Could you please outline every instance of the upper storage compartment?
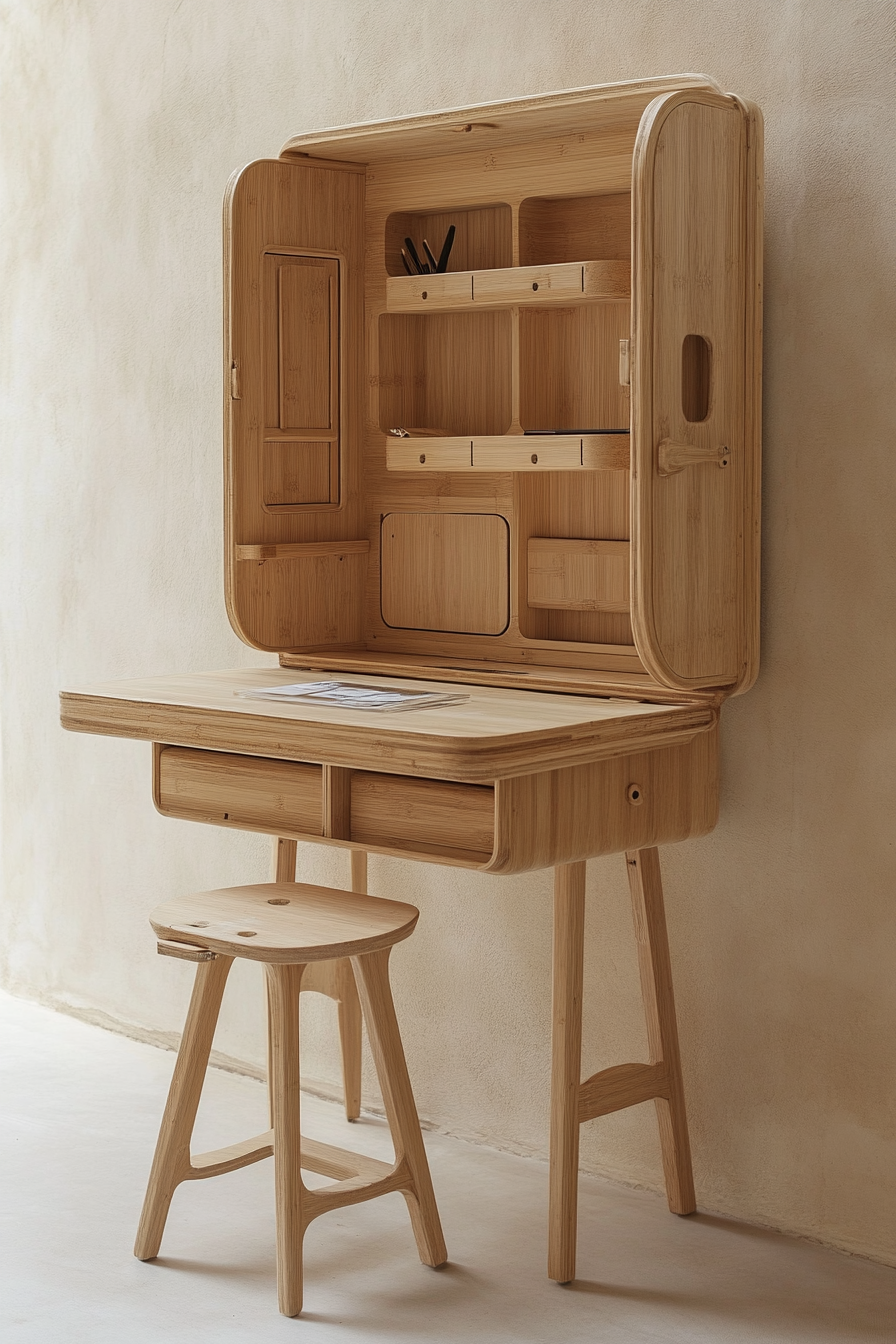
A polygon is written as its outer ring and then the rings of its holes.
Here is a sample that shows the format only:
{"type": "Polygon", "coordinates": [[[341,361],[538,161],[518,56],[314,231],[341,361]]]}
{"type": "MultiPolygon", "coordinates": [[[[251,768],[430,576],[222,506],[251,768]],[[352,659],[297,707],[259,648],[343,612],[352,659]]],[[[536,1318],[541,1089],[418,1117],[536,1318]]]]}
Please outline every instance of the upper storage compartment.
{"type": "Polygon", "coordinates": [[[232,620],[244,640],[329,669],[428,664],[432,673],[476,662],[483,676],[569,677],[569,686],[648,700],[736,693],[750,685],[757,667],[761,121],[756,110],[699,76],[674,76],[302,136],[285,147],[281,161],[253,164],[234,180],[228,198],[228,600],[232,620]],[[456,238],[444,273],[432,267],[453,225],[456,238]],[[401,249],[427,266],[407,275],[401,249]]]}

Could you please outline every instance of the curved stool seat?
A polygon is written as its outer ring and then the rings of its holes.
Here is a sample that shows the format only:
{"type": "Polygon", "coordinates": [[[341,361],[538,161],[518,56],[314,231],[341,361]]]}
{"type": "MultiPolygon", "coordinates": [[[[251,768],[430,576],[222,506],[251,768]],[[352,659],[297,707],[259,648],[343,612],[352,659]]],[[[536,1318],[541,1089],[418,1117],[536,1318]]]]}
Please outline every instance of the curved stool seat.
{"type": "Polygon", "coordinates": [[[197,962],[196,980],[159,1136],[134,1251],[140,1260],[153,1259],[159,1252],[171,1198],[181,1181],[223,1174],[274,1154],[276,1192],[278,1295],[282,1314],[296,1316],[302,1308],[302,1243],[308,1223],[324,1212],[400,1190],[406,1199],[421,1261],[434,1267],[444,1263],[447,1255],[389,985],[388,960],[393,945],[411,935],[420,913],[410,905],[308,884],[275,882],[199,893],[159,905],[150,916],[161,953],[197,962]],[[392,1165],[302,1137],[300,1127],[299,998],[304,967],[310,963],[351,958],[395,1151],[392,1165]],[[228,972],[236,957],[263,962],[268,982],[271,1131],[214,1152],[192,1156],[190,1141],[228,972]],[[334,1184],[309,1190],[301,1179],[301,1168],[334,1178],[334,1184]]]}
{"type": "Polygon", "coordinates": [[[407,904],[304,883],[263,883],[198,893],[166,902],[152,911],[149,921],[159,938],[196,946],[229,956],[269,963],[308,963],[365,955],[389,947],[411,935],[420,914],[416,908],[407,904]]]}

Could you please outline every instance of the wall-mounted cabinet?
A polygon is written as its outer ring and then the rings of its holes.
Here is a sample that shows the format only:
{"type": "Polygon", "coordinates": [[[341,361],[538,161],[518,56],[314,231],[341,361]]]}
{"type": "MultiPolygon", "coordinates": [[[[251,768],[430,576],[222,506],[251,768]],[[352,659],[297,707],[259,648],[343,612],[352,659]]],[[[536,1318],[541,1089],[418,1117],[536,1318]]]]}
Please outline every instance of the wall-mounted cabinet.
{"type": "Polygon", "coordinates": [[[227,200],[228,601],[232,620],[245,640],[303,666],[394,668],[408,657],[416,677],[479,666],[484,680],[524,668],[537,686],[539,674],[611,694],[663,699],[736,693],[751,684],[757,667],[761,121],[755,109],[701,77],[685,76],[589,90],[298,137],[274,161],[260,161],[233,177],[227,200]],[[452,225],[455,238],[445,272],[432,266],[452,225]],[[413,274],[415,253],[430,270],[413,274]]]}

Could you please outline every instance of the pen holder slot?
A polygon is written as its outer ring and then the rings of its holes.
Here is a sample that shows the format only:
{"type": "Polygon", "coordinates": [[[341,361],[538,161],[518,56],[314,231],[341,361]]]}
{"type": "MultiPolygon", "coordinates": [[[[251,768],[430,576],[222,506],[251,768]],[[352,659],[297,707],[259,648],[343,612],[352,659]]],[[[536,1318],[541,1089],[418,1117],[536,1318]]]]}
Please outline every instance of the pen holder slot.
{"type": "Polygon", "coordinates": [[[465,209],[456,207],[443,211],[421,212],[395,212],[387,218],[385,232],[385,261],[387,274],[395,276],[406,274],[401,255],[407,237],[412,238],[420,256],[424,258],[423,239],[427,240],[437,257],[450,226],[456,226],[447,269],[452,272],[512,266],[512,212],[508,203],[489,206],[465,209]]]}

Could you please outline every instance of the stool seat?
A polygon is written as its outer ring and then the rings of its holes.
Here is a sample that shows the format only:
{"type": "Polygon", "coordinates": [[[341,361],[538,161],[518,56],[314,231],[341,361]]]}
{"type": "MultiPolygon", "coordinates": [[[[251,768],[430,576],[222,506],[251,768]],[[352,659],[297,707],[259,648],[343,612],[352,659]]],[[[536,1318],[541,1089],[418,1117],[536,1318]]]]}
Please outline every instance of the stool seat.
{"type": "Polygon", "coordinates": [[[420,913],[411,905],[305,883],[263,883],[195,893],[160,904],[149,916],[153,929],[160,938],[209,950],[224,955],[271,963],[303,964],[365,955],[391,946],[411,935],[420,913]]]}

